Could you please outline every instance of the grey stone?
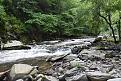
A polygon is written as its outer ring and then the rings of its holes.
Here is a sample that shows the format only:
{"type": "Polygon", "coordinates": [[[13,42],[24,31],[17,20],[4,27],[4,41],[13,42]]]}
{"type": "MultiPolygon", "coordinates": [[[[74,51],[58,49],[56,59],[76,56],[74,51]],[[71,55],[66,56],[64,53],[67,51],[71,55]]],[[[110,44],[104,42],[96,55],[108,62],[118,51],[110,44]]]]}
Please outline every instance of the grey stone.
{"type": "Polygon", "coordinates": [[[97,71],[93,72],[89,72],[87,73],[87,77],[92,81],[107,81],[107,80],[112,78],[113,77],[109,74],[100,72],[101,71],[97,71]]]}
{"type": "Polygon", "coordinates": [[[87,76],[84,74],[78,74],[80,75],[76,75],[71,77],[66,77],[66,79],[65,77],[66,81],[88,81],[87,76]]]}
{"type": "Polygon", "coordinates": [[[110,79],[106,81],[121,81],[121,78],[113,78],[115,79],[110,79]]]}
{"type": "Polygon", "coordinates": [[[35,70],[37,69],[32,66],[25,64],[14,64],[11,69],[10,72],[10,76],[12,80],[15,79],[24,77],[26,75],[32,75],[37,73],[38,71],[39,70],[35,70]]]}

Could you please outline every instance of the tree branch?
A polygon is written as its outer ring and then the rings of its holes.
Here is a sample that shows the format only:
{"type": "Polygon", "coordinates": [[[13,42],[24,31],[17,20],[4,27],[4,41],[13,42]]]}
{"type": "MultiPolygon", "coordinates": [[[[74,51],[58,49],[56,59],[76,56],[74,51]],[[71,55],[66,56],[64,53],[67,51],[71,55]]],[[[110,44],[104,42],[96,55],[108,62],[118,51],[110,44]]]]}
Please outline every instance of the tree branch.
{"type": "Polygon", "coordinates": [[[109,25],[110,23],[105,16],[102,16],[99,12],[98,15],[104,19],[109,25]]]}

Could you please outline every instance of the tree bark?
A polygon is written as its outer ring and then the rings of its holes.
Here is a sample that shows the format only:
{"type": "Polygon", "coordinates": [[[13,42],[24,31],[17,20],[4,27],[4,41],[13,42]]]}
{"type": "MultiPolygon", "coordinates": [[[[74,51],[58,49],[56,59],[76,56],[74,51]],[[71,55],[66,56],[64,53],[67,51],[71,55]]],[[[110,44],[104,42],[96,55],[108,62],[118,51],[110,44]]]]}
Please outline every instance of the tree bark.
{"type": "Polygon", "coordinates": [[[111,18],[111,13],[109,12],[108,14],[109,26],[112,32],[112,33],[114,40],[115,44],[117,41],[115,35],[114,28],[113,30],[111,18]]]}
{"type": "Polygon", "coordinates": [[[111,18],[111,13],[109,11],[108,16],[109,17],[106,17],[102,15],[99,13],[99,16],[103,18],[109,26],[109,27],[111,30],[113,37],[115,44],[117,41],[115,35],[114,28],[113,30],[111,18]]]}
{"type": "Polygon", "coordinates": [[[118,26],[118,30],[119,42],[121,42],[121,23],[120,18],[121,20],[121,14],[119,10],[119,15],[118,26]]]}

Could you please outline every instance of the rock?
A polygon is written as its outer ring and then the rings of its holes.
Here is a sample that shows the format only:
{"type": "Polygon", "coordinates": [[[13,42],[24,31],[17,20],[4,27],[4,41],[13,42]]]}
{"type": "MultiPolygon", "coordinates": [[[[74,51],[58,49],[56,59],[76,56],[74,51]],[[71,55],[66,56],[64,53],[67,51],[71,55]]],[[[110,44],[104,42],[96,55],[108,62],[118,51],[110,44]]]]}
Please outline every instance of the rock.
{"type": "Polygon", "coordinates": [[[70,54],[69,52],[68,54],[57,56],[50,58],[46,59],[46,61],[54,62],[62,60],[62,59],[70,54]]]}
{"type": "Polygon", "coordinates": [[[121,78],[113,78],[115,79],[110,79],[106,81],[121,81],[121,78]]]}
{"type": "Polygon", "coordinates": [[[91,42],[85,42],[83,43],[87,46],[91,46],[92,45],[91,42]]]}
{"type": "Polygon", "coordinates": [[[71,66],[74,67],[81,67],[85,65],[84,61],[81,60],[77,58],[78,59],[76,59],[72,61],[70,61],[71,66]]]}
{"type": "Polygon", "coordinates": [[[9,75],[9,69],[8,71],[2,72],[0,72],[0,81],[6,81],[8,79],[9,75]]]}
{"type": "Polygon", "coordinates": [[[65,76],[65,77],[69,77],[73,76],[73,75],[78,73],[79,71],[80,70],[76,67],[74,68],[73,68],[69,70],[66,71],[65,76]]]}
{"type": "Polygon", "coordinates": [[[95,43],[99,42],[103,40],[103,36],[99,36],[96,38],[94,38],[96,39],[92,42],[95,43]]]}
{"type": "Polygon", "coordinates": [[[25,64],[14,64],[11,69],[10,74],[10,78],[13,80],[15,80],[19,78],[23,78],[28,75],[32,75],[37,74],[38,70],[36,70],[36,68],[32,66],[25,64]]]}
{"type": "Polygon", "coordinates": [[[15,46],[19,46],[23,45],[23,43],[19,41],[15,40],[10,40],[12,41],[8,41],[4,46],[5,47],[10,47],[15,46]]]}
{"type": "Polygon", "coordinates": [[[75,47],[71,49],[72,54],[79,54],[82,50],[83,49],[79,46],[75,46],[75,47]]]}
{"type": "Polygon", "coordinates": [[[42,81],[42,78],[40,78],[36,81],[42,81]]]}
{"type": "Polygon", "coordinates": [[[16,50],[27,49],[31,49],[31,47],[23,45],[19,46],[13,46],[9,47],[5,47],[1,50],[16,50]]]}
{"type": "Polygon", "coordinates": [[[3,47],[2,50],[16,50],[27,49],[31,49],[31,47],[25,45],[21,42],[16,40],[11,40],[11,41],[6,43],[3,47]]]}
{"type": "Polygon", "coordinates": [[[66,81],[88,81],[87,76],[84,74],[78,74],[80,75],[76,75],[71,77],[66,77],[66,81]]]}
{"type": "Polygon", "coordinates": [[[56,78],[51,76],[47,76],[42,74],[40,74],[34,79],[37,81],[60,81],[56,78]]]}
{"type": "Polygon", "coordinates": [[[109,54],[105,54],[105,58],[113,58],[114,56],[115,55],[109,54]]]}
{"type": "Polygon", "coordinates": [[[74,54],[71,54],[67,56],[64,58],[64,60],[69,61],[71,61],[77,59],[78,55],[74,54]]]}
{"type": "Polygon", "coordinates": [[[64,75],[60,76],[59,77],[59,81],[88,81],[88,80],[85,74],[81,73],[81,72],[80,68],[74,67],[76,68],[73,68],[69,70],[66,71],[64,75]]]}
{"type": "Polygon", "coordinates": [[[78,57],[82,60],[85,59],[85,60],[98,61],[102,60],[105,56],[105,54],[98,50],[92,49],[87,49],[89,50],[85,49],[82,51],[81,51],[79,55],[81,55],[78,57]]]}
{"type": "Polygon", "coordinates": [[[25,81],[22,79],[17,79],[19,80],[15,80],[18,81],[25,81]]]}
{"type": "Polygon", "coordinates": [[[107,80],[112,78],[112,76],[110,74],[104,73],[97,71],[93,72],[89,72],[87,73],[87,77],[88,77],[90,81],[107,81],[107,80]]]}
{"type": "Polygon", "coordinates": [[[56,78],[51,76],[46,76],[45,76],[47,80],[48,78],[48,81],[60,81],[56,78]]]}

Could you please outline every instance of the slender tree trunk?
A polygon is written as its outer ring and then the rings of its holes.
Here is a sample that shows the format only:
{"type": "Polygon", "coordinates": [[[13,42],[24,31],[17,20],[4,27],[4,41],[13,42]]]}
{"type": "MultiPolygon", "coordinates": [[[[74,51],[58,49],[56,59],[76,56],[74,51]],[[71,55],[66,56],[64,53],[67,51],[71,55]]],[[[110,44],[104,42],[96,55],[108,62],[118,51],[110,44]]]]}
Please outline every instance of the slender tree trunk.
{"type": "Polygon", "coordinates": [[[117,41],[115,35],[115,34],[114,30],[112,26],[111,15],[111,11],[110,13],[109,11],[108,16],[109,24],[108,22],[110,29],[111,29],[114,40],[115,44],[117,41]]]}
{"type": "Polygon", "coordinates": [[[117,42],[114,30],[112,26],[111,25],[110,23],[109,26],[112,32],[113,37],[115,44],[117,42]]]}
{"type": "Polygon", "coordinates": [[[111,30],[113,37],[115,44],[117,41],[115,36],[115,32],[112,26],[111,13],[110,11],[108,14],[108,17],[106,17],[102,15],[99,13],[99,16],[103,18],[109,26],[109,27],[111,30]]]}
{"type": "Polygon", "coordinates": [[[121,27],[120,29],[121,25],[120,16],[120,12],[119,10],[119,15],[118,26],[118,30],[119,42],[121,42],[121,27]]]}

